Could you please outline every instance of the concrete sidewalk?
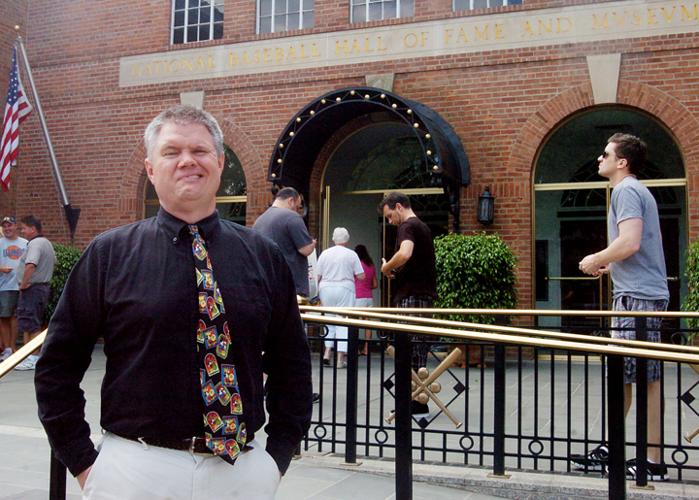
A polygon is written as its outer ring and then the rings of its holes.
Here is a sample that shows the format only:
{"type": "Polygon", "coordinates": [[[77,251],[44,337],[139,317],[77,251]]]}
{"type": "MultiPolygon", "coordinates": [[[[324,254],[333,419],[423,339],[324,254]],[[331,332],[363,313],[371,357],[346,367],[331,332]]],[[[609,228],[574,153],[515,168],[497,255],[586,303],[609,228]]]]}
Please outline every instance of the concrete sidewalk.
{"type": "MultiPolygon", "coordinates": [[[[508,478],[492,478],[487,468],[422,464],[416,461],[413,468],[413,498],[426,500],[515,498],[520,499],[567,499],[608,498],[607,480],[596,475],[531,472],[508,472],[508,478]]],[[[49,445],[38,419],[33,384],[33,371],[24,372],[14,371],[0,380],[0,499],[36,500],[48,498],[49,472],[49,445]]],[[[341,456],[318,452],[314,446],[298,460],[294,460],[282,482],[277,496],[278,500],[381,500],[395,498],[394,461],[359,458],[361,465],[347,465],[341,456]]],[[[99,345],[93,356],[93,361],[82,384],[87,400],[86,415],[95,439],[99,439],[99,394],[105,360],[99,345]]],[[[672,481],[667,483],[653,483],[650,490],[635,490],[631,482],[627,482],[628,498],[640,498],[649,500],[666,499],[699,498],[699,485],[672,481]]],[[[68,478],[68,499],[80,499],[77,482],[68,478]]],[[[314,374],[321,370],[314,356],[314,374]]],[[[341,415],[344,410],[339,404],[336,412],[341,415]]],[[[265,438],[263,433],[257,433],[256,437],[261,440],[265,438]]],[[[344,391],[342,384],[338,384],[337,391],[344,391]]]]}
{"type": "MultiPolygon", "coordinates": [[[[47,439],[38,419],[33,384],[33,371],[15,371],[0,379],[0,500],[43,500],[48,499],[50,451],[47,439]]],[[[276,499],[281,500],[357,500],[382,500],[395,499],[394,475],[389,470],[380,473],[360,467],[344,468],[339,458],[316,454],[311,451],[298,460],[293,461],[281,484],[276,499]]],[[[94,440],[99,439],[99,392],[104,366],[104,355],[98,346],[93,356],[93,361],[82,384],[87,399],[86,416],[92,430],[94,440]]],[[[414,483],[414,498],[425,500],[495,500],[502,497],[473,493],[452,487],[414,483]]],[[[67,499],[78,500],[80,496],[77,482],[69,476],[67,483],[67,499]]],[[[258,439],[265,439],[264,433],[257,433],[258,439]]]]}

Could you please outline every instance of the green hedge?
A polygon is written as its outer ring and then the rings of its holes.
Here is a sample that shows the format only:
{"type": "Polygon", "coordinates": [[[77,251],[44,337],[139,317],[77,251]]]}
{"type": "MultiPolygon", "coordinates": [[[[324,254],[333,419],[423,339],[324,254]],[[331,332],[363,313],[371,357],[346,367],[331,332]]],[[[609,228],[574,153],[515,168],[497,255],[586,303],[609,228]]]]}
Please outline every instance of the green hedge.
{"type": "MultiPolygon", "coordinates": [[[[682,308],[687,311],[699,311],[699,241],[696,241],[689,246],[687,251],[686,268],[686,275],[688,279],[688,292],[682,308]]],[[[693,329],[699,328],[699,320],[695,319],[688,319],[688,326],[693,329]]]]}
{"type": "MultiPolygon", "coordinates": [[[[467,235],[454,233],[438,237],[434,240],[436,260],[438,298],[435,305],[442,308],[515,308],[517,301],[515,287],[516,257],[498,235],[482,233],[467,235]]],[[[496,320],[493,316],[480,317],[470,316],[464,319],[471,322],[492,323],[496,320]]],[[[460,316],[451,319],[462,319],[460,316]]]]}
{"type": "Polygon", "coordinates": [[[53,243],[54,250],[56,255],[56,263],[53,276],[51,282],[51,297],[45,313],[45,320],[47,323],[52,316],[64,287],[66,281],[73,267],[80,257],[82,252],[78,248],[66,246],[58,243],[53,243]]]}

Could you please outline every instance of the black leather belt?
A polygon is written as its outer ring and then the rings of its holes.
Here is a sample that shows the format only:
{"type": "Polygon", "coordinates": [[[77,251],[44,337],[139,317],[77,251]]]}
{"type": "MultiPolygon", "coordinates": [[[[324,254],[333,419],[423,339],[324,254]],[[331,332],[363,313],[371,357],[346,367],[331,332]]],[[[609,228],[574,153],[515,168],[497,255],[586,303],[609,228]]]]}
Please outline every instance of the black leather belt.
{"type": "MultiPolygon", "coordinates": [[[[206,441],[204,437],[195,437],[179,439],[162,439],[156,438],[134,437],[114,433],[116,435],[125,439],[152,446],[176,450],[182,450],[189,451],[193,453],[213,454],[212,450],[206,446],[206,441]]],[[[254,438],[254,434],[250,433],[248,436],[248,442],[252,442],[254,438]]],[[[250,448],[247,443],[243,449],[244,451],[250,448]]]]}
{"type": "Polygon", "coordinates": [[[177,450],[184,450],[196,453],[213,454],[212,450],[206,446],[206,441],[204,437],[195,437],[180,439],[166,439],[124,436],[125,435],[116,434],[116,435],[125,439],[152,446],[177,450]]]}

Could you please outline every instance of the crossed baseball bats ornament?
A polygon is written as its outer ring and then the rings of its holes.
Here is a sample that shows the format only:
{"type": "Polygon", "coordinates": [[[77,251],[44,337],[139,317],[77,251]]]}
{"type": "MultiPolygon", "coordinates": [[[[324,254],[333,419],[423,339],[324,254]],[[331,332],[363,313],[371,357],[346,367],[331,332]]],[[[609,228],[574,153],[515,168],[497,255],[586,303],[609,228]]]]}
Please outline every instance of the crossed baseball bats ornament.
{"type": "MultiPolygon", "coordinates": [[[[425,405],[431,399],[453,423],[458,430],[462,424],[436,395],[441,391],[441,385],[437,380],[442,373],[461,357],[461,349],[455,348],[435,369],[431,374],[426,367],[419,368],[417,372],[411,369],[411,375],[412,381],[411,385],[412,393],[411,398],[425,405]]],[[[385,420],[387,423],[391,423],[395,418],[395,411],[392,411],[385,420]]],[[[393,346],[389,346],[387,350],[388,354],[392,356],[394,351],[393,346]]]]}

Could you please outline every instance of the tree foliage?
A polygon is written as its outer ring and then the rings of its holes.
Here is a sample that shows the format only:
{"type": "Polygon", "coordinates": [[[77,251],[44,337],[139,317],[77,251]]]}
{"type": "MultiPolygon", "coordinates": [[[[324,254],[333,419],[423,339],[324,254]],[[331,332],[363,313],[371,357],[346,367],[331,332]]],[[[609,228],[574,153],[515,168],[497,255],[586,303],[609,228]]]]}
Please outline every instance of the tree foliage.
{"type": "MultiPolygon", "coordinates": [[[[481,233],[470,235],[452,233],[438,237],[434,242],[435,246],[438,296],[435,306],[443,308],[514,308],[516,304],[515,278],[516,258],[498,235],[481,233]]],[[[476,317],[470,316],[465,320],[474,322],[491,323],[495,321],[495,317],[476,317]]],[[[462,319],[457,316],[452,319],[462,319]]]]}
{"type": "Polygon", "coordinates": [[[67,246],[57,243],[53,243],[54,250],[56,255],[56,263],[53,276],[51,282],[51,297],[46,309],[45,316],[45,320],[47,323],[53,314],[68,277],[72,269],[82,254],[81,250],[74,247],[67,246]]]}
{"type": "MultiPolygon", "coordinates": [[[[687,311],[699,311],[699,241],[696,241],[689,246],[687,251],[686,268],[686,276],[688,279],[688,292],[683,305],[683,309],[687,311]]],[[[689,319],[688,324],[690,328],[695,329],[699,327],[699,319],[689,319]]]]}

